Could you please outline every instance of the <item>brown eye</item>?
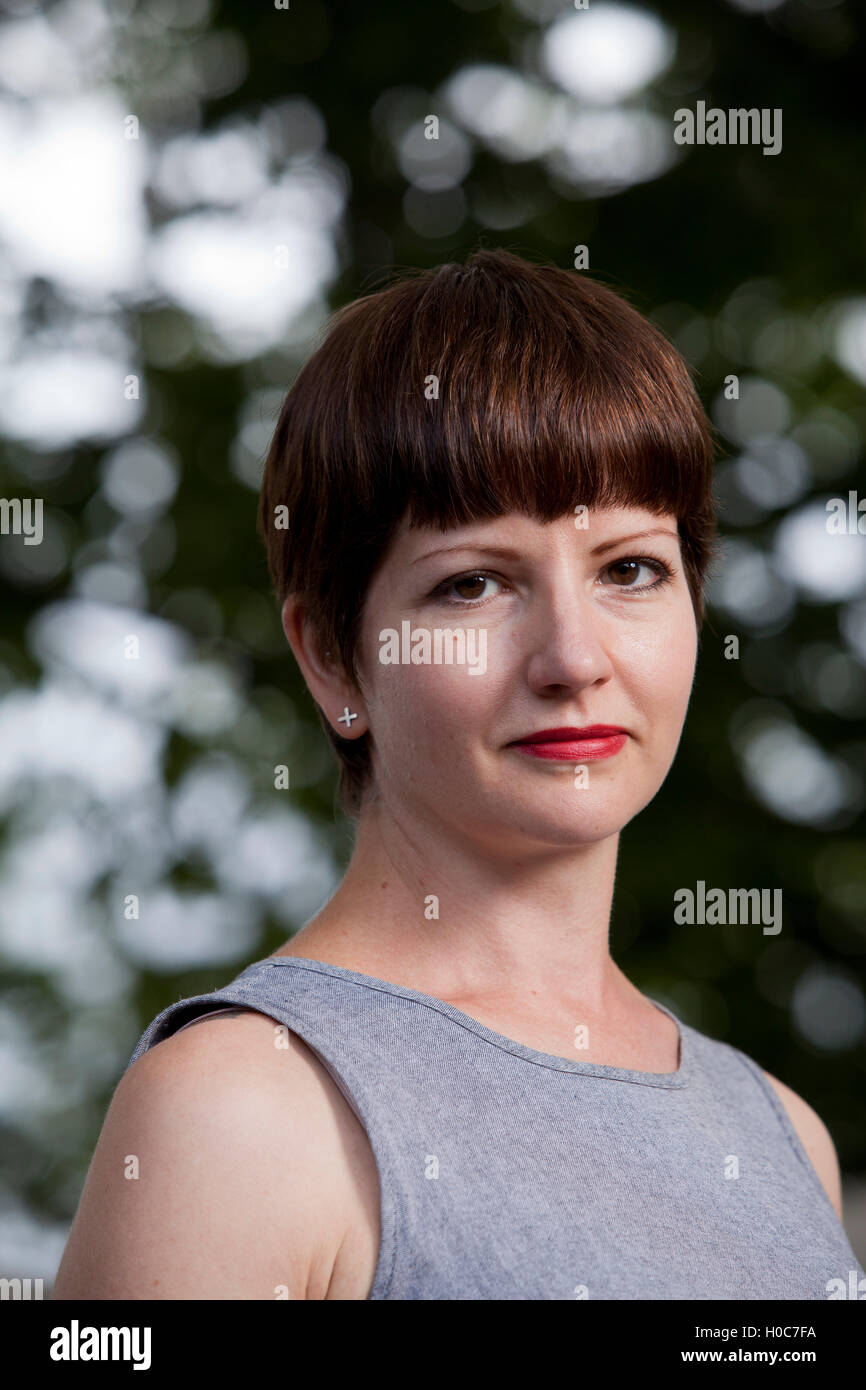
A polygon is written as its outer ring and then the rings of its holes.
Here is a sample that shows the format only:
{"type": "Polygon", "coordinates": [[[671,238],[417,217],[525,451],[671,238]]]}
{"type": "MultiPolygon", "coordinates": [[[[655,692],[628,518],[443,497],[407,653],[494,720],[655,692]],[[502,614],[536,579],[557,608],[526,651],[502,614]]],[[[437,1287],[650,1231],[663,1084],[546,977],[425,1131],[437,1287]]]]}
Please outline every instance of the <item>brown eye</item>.
{"type": "Polygon", "coordinates": [[[454,607],[464,607],[479,606],[503,591],[503,581],[492,574],[478,571],[443,580],[429,596],[454,607]],[[490,586],[496,586],[491,590],[490,586]]]}
{"type": "Polygon", "coordinates": [[[615,583],[621,586],[628,586],[641,568],[641,562],[633,560],[623,560],[609,567],[608,573],[612,575],[615,583]]]}
{"type": "Polygon", "coordinates": [[[655,589],[668,582],[672,577],[672,570],[662,562],[648,557],[627,557],[606,566],[604,582],[610,582],[612,586],[639,592],[655,589]],[[649,576],[639,583],[635,582],[642,570],[649,576]]]}
{"type": "Polygon", "coordinates": [[[452,586],[460,598],[467,600],[479,598],[483,595],[484,586],[488,581],[485,575],[473,575],[454,580],[452,586]]]}

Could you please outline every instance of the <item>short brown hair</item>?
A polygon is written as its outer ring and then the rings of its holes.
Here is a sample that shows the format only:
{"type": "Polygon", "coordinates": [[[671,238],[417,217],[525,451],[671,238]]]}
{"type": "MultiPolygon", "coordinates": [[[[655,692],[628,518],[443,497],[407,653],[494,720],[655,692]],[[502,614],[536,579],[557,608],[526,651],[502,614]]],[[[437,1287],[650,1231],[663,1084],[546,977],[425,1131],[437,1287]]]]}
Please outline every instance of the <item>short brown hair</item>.
{"type": "MultiPolygon", "coordinates": [[[[339,309],[285,397],[267,457],[258,513],[272,581],[280,603],[291,593],[301,598],[323,650],[334,654],[357,686],[356,653],[366,592],[404,516],[409,524],[453,526],[518,510],[548,522],[577,506],[633,505],[677,514],[684,568],[699,628],[703,617],[703,588],[716,536],[711,481],[715,438],[683,360],[659,330],[614,291],[582,274],[528,261],[500,248],[476,251],[467,261],[414,272],[339,309]],[[274,527],[275,507],[288,507],[289,529],[274,527]],[[438,398],[427,385],[438,377],[438,398]]],[[[354,741],[340,738],[319,708],[322,724],[340,759],[339,803],[350,816],[359,814],[372,769],[369,733],[354,741]]]]}

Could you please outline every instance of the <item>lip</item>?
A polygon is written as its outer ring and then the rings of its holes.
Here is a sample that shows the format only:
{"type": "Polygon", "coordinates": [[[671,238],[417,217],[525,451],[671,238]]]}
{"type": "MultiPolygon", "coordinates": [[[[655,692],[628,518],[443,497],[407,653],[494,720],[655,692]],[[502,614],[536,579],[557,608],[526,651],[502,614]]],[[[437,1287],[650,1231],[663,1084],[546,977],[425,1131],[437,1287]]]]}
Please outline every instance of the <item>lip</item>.
{"type": "Polygon", "coordinates": [[[594,725],[581,727],[566,726],[542,730],[528,735],[509,744],[529,756],[558,760],[583,762],[611,757],[618,753],[624,745],[628,736],[627,731],[618,726],[594,725]]]}

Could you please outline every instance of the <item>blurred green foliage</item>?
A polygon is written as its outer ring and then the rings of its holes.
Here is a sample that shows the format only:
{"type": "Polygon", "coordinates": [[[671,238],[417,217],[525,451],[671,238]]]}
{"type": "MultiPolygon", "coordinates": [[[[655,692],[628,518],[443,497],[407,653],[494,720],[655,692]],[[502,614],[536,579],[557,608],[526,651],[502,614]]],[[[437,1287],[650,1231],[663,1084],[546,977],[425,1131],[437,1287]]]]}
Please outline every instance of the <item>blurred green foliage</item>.
{"type": "MultiPolygon", "coordinates": [[[[25,895],[6,901],[19,926],[6,931],[5,1040],[15,1075],[5,1121],[7,1205],[62,1224],[70,1219],[110,1095],[144,1025],[171,1000],[225,984],[247,962],[271,951],[316,908],[285,886],[266,898],[241,885],[232,891],[252,922],[231,951],[176,969],[139,956],[119,930],[125,894],[160,878],[175,891],[223,891],[211,859],[194,849],[171,855],[153,876],[136,871],[136,849],[147,857],[173,790],[203,759],[243,771],[249,812],[266,817],[287,795],[273,790],[274,762],[292,766],[291,804],[341,867],[352,837],[334,813],[335,770],[298,671],[282,637],[255,525],[256,489],[234,466],[244,408],[259,422],[259,463],[278,402],[304,357],[324,312],[384,283],[392,269],[460,260],[481,243],[571,267],[575,244],[589,246],[591,271],[659,320],[690,361],[700,393],[726,437],[720,487],[722,532],[752,555],[771,556],[785,516],[863,485],[862,442],[866,429],[862,383],[832,349],[840,312],[863,296],[863,8],[793,0],[766,13],[664,0],[651,9],[677,36],[676,57],[648,88],[623,102],[669,119],[680,105],[783,108],[784,152],[773,158],[750,146],[690,149],[664,173],[613,192],[591,192],[538,159],[508,160],[470,132],[471,162],[459,185],[464,211],[452,233],[426,236],[406,219],[408,182],[389,128],[446,109],[442,85],[471,64],[499,64],[540,82],[539,23],[509,4],[378,0],[374,7],[294,0],[288,11],[223,0],[203,23],[165,32],[164,6],[128,6],[112,81],[156,148],[180,133],[210,132],[299,96],[322,114],[326,152],[345,181],[346,207],[334,234],[338,266],[324,303],[307,311],[293,337],[244,360],[218,360],[184,308],[165,295],[114,304],[139,353],[147,407],[131,433],[160,438],[179,459],[179,486],[168,511],[176,542],[167,565],[147,560],[161,534],[139,536],[147,611],[187,632],[196,661],[217,663],[233,684],[237,714],[212,729],[171,722],[160,761],[164,788],[149,792],[153,811],[93,876],[82,915],[58,927],[71,945],[84,919],[124,968],[87,1006],[62,986],[62,963],[45,961],[25,895]],[[719,403],[727,375],[775,387],[786,417],[769,436],[794,441],[808,474],[788,503],[756,504],[731,470],[748,447],[719,403]],[[227,89],[195,99],[193,33],[237,35],[246,61],[227,89]],[[166,53],[191,56],[168,90],[155,76],[166,53]],[[187,334],[193,346],[174,363],[164,347],[187,334]],[[33,932],[33,960],[7,940],[33,932]],[[27,1066],[51,1085],[26,1084],[27,1066]]],[[[623,832],[611,948],[627,975],[694,1025],[741,1048],[814,1105],[832,1132],[844,1170],[866,1168],[866,1027],[862,1024],[866,905],[861,789],[866,778],[866,661],[861,588],[832,599],[779,580],[791,600],[767,620],[749,612],[748,568],[738,606],[724,606],[724,585],[712,592],[689,717],[675,765],[655,803],[623,832]],[[850,793],[836,813],[787,816],[743,770],[750,720],[791,720],[818,752],[848,768],[850,793]],[[673,892],[702,878],[710,886],[783,888],[784,931],[765,937],[758,926],[688,927],[673,923],[673,892]],[[818,1036],[809,1019],[848,1011],[850,1034],[818,1036]],[[725,659],[726,635],[740,636],[740,660],[725,659]]],[[[44,583],[5,571],[2,640],[6,701],[38,687],[45,673],[30,625],[42,610],[72,595],[86,546],[138,545],[132,523],[119,521],[101,490],[106,441],[86,438],[51,452],[10,437],[3,453],[3,495],[37,490],[65,527],[67,562],[44,583]]],[[[2,846],[6,873],[28,826],[59,815],[107,843],[118,827],[65,777],[8,801],[2,846]]],[[[28,281],[25,325],[30,336],[64,316],[64,292],[37,275],[28,281]]],[[[151,187],[147,206],[154,230],[176,213],[151,187]]],[[[429,191],[412,205],[415,224],[437,212],[429,191]]],[[[756,606],[768,571],[755,567],[756,606]]]]}

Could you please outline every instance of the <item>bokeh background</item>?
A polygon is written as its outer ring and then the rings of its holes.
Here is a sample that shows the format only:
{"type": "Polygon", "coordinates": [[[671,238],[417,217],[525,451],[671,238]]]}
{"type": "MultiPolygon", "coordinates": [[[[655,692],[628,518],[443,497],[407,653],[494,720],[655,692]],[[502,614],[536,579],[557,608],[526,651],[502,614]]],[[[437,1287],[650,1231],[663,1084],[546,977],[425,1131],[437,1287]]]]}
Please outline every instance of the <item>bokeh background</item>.
{"type": "Polygon", "coordinates": [[[866,848],[866,536],[827,532],[827,499],[864,494],[866,346],[863,5],[846,0],[662,0],[629,6],[592,0],[584,12],[560,0],[380,0],[365,5],[292,0],[288,10],[252,0],[74,0],[42,5],[6,0],[0,39],[0,417],[3,497],[44,498],[43,544],[0,535],[0,951],[5,981],[0,1012],[0,1275],[53,1278],[107,1104],[143,1028],[169,1001],[223,984],[305,922],[337,883],[351,847],[351,830],[335,811],[335,765],[281,631],[254,522],[260,470],[281,400],[330,312],[405,267],[434,265],[491,244],[571,268],[576,244],[589,246],[589,269],[658,321],[682,350],[723,441],[717,479],[724,544],[713,584],[690,717],[673,772],[652,807],[624,831],[613,926],[613,953],[632,980],[697,1028],[742,1048],[816,1107],[833,1134],[845,1176],[846,1226],[862,1261],[866,1256],[866,848]],[[674,144],[674,111],[696,104],[783,109],[783,151],[674,144]],[[676,926],[672,894],[703,879],[709,887],[782,888],[785,926],[777,937],[754,925],[676,926]],[[290,767],[290,790],[274,789],[274,765],[290,767]],[[438,115],[439,141],[424,140],[424,118],[438,115]],[[739,401],[724,399],[727,375],[739,376],[739,401]],[[140,639],[139,660],[123,656],[130,634],[140,639]]]}

